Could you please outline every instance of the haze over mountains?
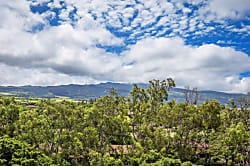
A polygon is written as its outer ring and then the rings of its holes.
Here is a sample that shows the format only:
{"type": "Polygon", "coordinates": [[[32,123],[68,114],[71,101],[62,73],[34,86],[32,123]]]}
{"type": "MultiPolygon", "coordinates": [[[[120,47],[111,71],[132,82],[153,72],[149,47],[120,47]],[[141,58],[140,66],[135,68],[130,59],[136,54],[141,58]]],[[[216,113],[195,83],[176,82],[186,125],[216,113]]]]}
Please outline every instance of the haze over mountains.
{"type": "MultiPolygon", "coordinates": [[[[51,86],[0,86],[0,95],[6,96],[29,97],[41,97],[48,98],[63,97],[67,97],[71,99],[75,99],[79,100],[84,99],[92,99],[100,97],[109,93],[107,91],[113,87],[118,91],[119,95],[128,96],[133,87],[133,84],[115,83],[108,82],[106,83],[95,84],[83,85],[71,84],[67,85],[51,86]]],[[[201,98],[199,102],[200,104],[207,99],[216,99],[222,104],[226,104],[231,97],[235,99],[241,97],[246,97],[246,95],[244,94],[227,93],[215,91],[199,91],[201,98]]],[[[184,102],[185,100],[184,89],[178,88],[171,88],[169,95],[169,101],[173,97],[179,102],[184,102]]],[[[142,88],[147,88],[148,84],[137,84],[142,88]]]]}

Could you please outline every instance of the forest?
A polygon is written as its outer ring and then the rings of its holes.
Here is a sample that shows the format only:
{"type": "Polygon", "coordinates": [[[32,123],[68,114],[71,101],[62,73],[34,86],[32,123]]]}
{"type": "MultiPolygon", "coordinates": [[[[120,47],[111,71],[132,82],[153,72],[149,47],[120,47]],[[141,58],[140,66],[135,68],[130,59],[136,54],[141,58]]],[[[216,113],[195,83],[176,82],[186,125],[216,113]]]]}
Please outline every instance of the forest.
{"type": "Polygon", "coordinates": [[[165,80],[150,80],[148,88],[141,88],[135,84],[129,96],[120,96],[115,89],[110,89],[109,94],[99,98],[92,104],[85,102],[77,102],[64,100],[59,102],[48,99],[41,100],[34,103],[25,103],[17,100],[13,97],[0,97],[0,165],[61,165],[65,166],[70,165],[99,165],[162,166],[167,166],[216,165],[233,165],[246,166],[250,164],[250,138],[250,130],[249,126],[250,120],[249,98],[234,99],[230,99],[227,105],[221,105],[216,99],[208,100],[199,105],[194,102],[177,103],[175,99],[169,99],[168,94],[169,90],[176,85],[173,79],[169,78],[165,80]],[[33,108],[27,106],[27,104],[34,104],[33,108]]]}

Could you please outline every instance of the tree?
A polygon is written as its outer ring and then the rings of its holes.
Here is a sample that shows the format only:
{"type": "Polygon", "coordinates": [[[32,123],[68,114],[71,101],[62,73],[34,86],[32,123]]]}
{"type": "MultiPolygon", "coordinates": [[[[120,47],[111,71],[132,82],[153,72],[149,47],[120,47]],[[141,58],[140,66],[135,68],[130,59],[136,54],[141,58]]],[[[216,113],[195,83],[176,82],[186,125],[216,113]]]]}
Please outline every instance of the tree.
{"type": "Polygon", "coordinates": [[[173,113],[170,115],[172,115],[171,119],[173,127],[172,126],[171,130],[174,134],[173,139],[174,137],[172,149],[176,152],[177,156],[182,160],[180,161],[193,160],[195,157],[195,152],[196,154],[194,143],[198,141],[196,138],[200,133],[202,124],[202,120],[201,116],[197,115],[198,111],[196,106],[189,105],[186,103],[179,103],[174,107],[172,109],[173,113]]]}
{"type": "Polygon", "coordinates": [[[19,113],[21,109],[20,107],[16,105],[15,99],[13,96],[12,98],[6,97],[0,97],[0,136],[6,135],[6,134],[12,137],[14,136],[14,132],[16,127],[15,128],[15,123],[18,119],[19,117],[19,113]]]}
{"type": "Polygon", "coordinates": [[[131,124],[130,120],[127,115],[128,115],[128,111],[126,101],[124,97],[122,96],[118,96],[116,90],[112,89],[110,91],[110,95],[107,95],[102,97],[97,100],[93,107],[89,110],[88,114],[89,120],[89,124],[97,130],[98,136],[98,151],[101,152],[107,151],[111,144],[117,144],[126,145],[131,142],[130,130],[129,125],[131,124]]]}
{"type": "Polygon", "coordinates": [[[0,137],[0,164],[3,165],[32,165],[37,166],[35,165],[51,166],[52,164],[52,159],[47,156],[41,152],[38,151],[32,147],[27,144],[24,143],[13,138],[5,137],[0,137]]]}
{"type": "Polygon", "coordinates": [[[56,164],[65,165],[70,165],[75,162],[78,162],[79,156],[83,154],[83,148],[84,142],[80,141],[85,132],[83,131],[87,126],[85,123],[84,110],[83,112],[82,107],[73,102],[66,101],[65,100],[63,104],[48,100],[37,104],[41,109],[37,111],[32,110],[26,111],[22,111],[19,115],[19,120],[15,123],[18,129],[15,133],[17,139],[27,142],[43,151],[52,158],[56,164]]]}
{"type": "Polygon", "coordinates": [[[244,97],[240,97],[235,100],[238,102],[241,109],[248,108],[250,104],[250,98],[248,99],[244,97]]]}
{"type": "Polygon", "coordinates": [[[160,107],[165,103],[163,102],[168,101],[168,93],[170,89],[170,88],[175,87],[174,79],[173,81],[170,77],[167,80],[163,80],[161,81],[157,80],[153,80],[149,81],[149,85],[147,89],[146,90],[148,94],[151,107],[150,114],[150,116],[155,116],[157,110],[159,110],[159,106],[160,107]]]}
{"type": "Polygon", "coordinates": [[[163,141],[161,140],[157,141],[155,135],[161,135],[165,132],[155,129],[161,125],[159,113],[162,108],[163,108],[164,104],[168,99],[168,93],[170,89],[175,86],[174,81],[170,78],[167,79],[161,81],[157,80],[153,80],[149,81],[149,85],[147,89],[140,88],[135,84],[133,89],[130,93],[131,97],[128,100],[130,112],[132,113],[132,133],[134,140],[140,142],[144,148],[144,151],[147,151],[149,149],[156,148],[156,147],[160,150],[162,146],[158,146],[156,142],[163,141]]]}
{"type": "Polygon", "coordinates": [[[233,124],[228,128],[225,130],[224,134],[222,134],[218,137],[217,142],[219,148],[218,148],[224,159],[225,157],[227,164],[232,165],[249,165],[250,158],[249,155],[249,150],[250,152],[249,145],[249,139],[250,135],[248,131],[247,130],[247,126],[246,126],[241,122],[237,123],[239,124],[233,124]]]}
{"type": "Polygon", "coordinates": [[[211,144],[213,138],[216,133],[216,131],[218,131],[221,124],[221,118],[220,116],[222,108],[220,104],[217,100],[213,99],[211,101],[207,101],[202,104],[200,108],[201,109],[200,112],[202,116],[203,122],[203,131],[204,135],[203,136],[204,150],[206,154],[205,158],[205,162],[209,164],[210,164],[211,160],[210,144],[211,144]]]}
{"type": "Polygon", "coordinates": [[[66,100],[59,102],[52,100],[46,100],[35,103],[38,109],[32,110],[24,109],[23,105],[18,105],[14,98],[0,97],[0,134],[8,136],[0,139],[3,140],[0,147],[0,165],[11,165],[8,162],[21,165],[35,165],[42,160],[39,156],[43,156],[45,165],[47,160],[45,155],[49,156],[47,163],[61,165],[164,165],[192,165],[192,163],[200,163],[210,165],[218,165],[225,158],[228,165],[249,165],[249,122],[250,110],[243,103],[243,98],[238,100],[243,106],[239,109],[234,100],[230,99],[231,106],[223,108],[217,100],[205,101],[202,105],[194,105],[197,98],[191,99],[187,102],[179,103],[174,99],[168,102],[168,95],[170,88],[175,86],[173,79],[168,79],[163,81],[155,80],[150,81],[148,88],[144,89],[135,84],[133,89],[127,97],[118,95],[117,91],[112,88],[109,94],[99,98],[94,104],[78,103],[66,100]]]}
{"type": "Polygon", "coordinates": [[[192,90],[190,86],[185,86],[184,92],[185,96],[185,98],[186,102],[190,105],[194,105],[198,104],[198,101],[201,97],[198,92],[198,88],[193,88],[192,90]]]}

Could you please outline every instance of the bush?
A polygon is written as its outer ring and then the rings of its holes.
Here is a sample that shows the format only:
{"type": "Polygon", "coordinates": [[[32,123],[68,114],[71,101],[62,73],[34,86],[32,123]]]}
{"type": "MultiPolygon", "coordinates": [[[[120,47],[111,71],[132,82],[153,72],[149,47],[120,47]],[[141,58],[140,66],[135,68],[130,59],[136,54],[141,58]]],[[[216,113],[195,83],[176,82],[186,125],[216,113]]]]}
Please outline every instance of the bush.
{"type": "Polygon", "coordinates": [[[39,165],[48,166],[52,165],[52,159],[45,155],[41,152],[37,151],[33,148],[29,146],[29,145],[15,139],[6,137],[0,137],[0,165],[35,165],[33,166],[39,165]]]}

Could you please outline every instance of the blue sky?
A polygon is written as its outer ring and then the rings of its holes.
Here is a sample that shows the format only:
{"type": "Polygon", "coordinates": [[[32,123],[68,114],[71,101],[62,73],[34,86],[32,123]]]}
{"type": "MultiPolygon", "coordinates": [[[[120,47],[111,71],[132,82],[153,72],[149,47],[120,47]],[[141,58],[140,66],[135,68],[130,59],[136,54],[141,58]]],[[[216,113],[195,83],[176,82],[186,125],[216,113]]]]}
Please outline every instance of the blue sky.
{"type": "Polygon", "coordinates": [[[183,87],[188,85],[202,89],[218,90],[228,92],[246,92],[250,90],[250,3],[246,0],[188,0],[184,1],[180,0],[88,0],[11,0],[0,3],[0,74],[4,76],[0,81],[0,85],[54,85],[75,83],[80,84],[98,83],[107,81],[132,83],[137,82],[146,82],[152,79],[165,79],[169,77],[174,78],[178,87],[183,87]]]}

